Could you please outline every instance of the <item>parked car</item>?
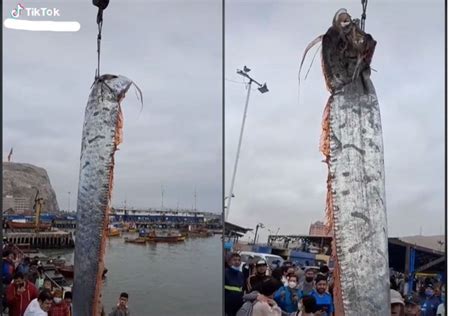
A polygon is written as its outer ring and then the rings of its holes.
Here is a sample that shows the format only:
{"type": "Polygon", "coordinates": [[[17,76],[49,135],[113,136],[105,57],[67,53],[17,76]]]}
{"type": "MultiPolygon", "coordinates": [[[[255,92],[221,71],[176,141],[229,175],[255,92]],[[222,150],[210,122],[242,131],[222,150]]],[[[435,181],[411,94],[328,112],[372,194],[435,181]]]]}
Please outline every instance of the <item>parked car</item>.
{"type": "Polygon", "coordinates": [[[255,263],[260,260],[262,260],[262,259],[267,263],[268,269],[267,273],[271,273],[271,270],[273,270],[278,267],[282,266],[285,260],[281,257],[280,256],[266,253],[258,253],[254,252],[242,251],[241,253],[240,251],[241,259],[241,263],[240,270],[242,271],[243,266],[248,264],[251,263],[255,263]]]}

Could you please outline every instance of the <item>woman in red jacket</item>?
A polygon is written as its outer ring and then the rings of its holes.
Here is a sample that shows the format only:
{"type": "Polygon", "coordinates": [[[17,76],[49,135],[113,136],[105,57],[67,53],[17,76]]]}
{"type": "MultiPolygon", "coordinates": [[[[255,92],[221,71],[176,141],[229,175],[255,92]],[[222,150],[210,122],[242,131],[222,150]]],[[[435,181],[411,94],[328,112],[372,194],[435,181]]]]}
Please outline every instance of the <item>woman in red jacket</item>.
{"type": "Polygon", "coordinates": [[[9,310],[9,316],[22,316],[27,308],[28,304],[38,296],[38,291],[33,283],[25,279],[23,273],[19,272],[16,272],[13,278],[13,282],[7,287],[6,292],[7,305],[9,310]]]}

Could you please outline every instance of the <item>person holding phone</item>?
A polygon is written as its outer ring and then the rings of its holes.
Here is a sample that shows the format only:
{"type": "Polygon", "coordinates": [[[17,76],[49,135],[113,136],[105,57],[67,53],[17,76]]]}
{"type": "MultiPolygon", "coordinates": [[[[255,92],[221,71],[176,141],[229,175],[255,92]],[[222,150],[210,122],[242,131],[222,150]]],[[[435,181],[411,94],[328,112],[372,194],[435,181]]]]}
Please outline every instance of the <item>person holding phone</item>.
{"type": "Polygon", "coordinates": [[[18,271],[14,274],[13,281],[6,289],[6,295],[7,305],[9,309],[9,316],[23,316],[30,302],[38,297],[38,291],[33,283],[25,279],[24,274],[18,271]]]}
{"type": "Polygon", "coordinates": [[[317,311],[319,311],[321,316],[333,316],[334,310],[332,297],[327,291],[327,278],[322,275],[318,275],[315,282],[316,286],[316,291],[315,295],[317,311]]]}
{"type": "Polygon", "coordinates": [[[288,281],[288,285],[282,287],[274,294],[274,299],[283,311],[290,313],[294,312],[298,310],[298,300],[303,296],[301,290],[297,289],[298,278],[295,274],[291,274],[287,276],[288,281]]]}

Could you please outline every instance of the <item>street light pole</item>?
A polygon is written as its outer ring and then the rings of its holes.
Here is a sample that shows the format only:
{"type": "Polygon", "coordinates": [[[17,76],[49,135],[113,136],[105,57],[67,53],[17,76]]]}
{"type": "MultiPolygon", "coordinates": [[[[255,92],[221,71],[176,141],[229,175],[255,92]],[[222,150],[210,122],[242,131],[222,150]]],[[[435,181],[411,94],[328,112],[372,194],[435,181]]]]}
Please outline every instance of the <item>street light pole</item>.
{"type": "Polygon", "coordinates": [[[241,75],[249,79],[247,86],[247,93],[242,122],[239,139],[235,161],[233,171],[230,188],[228,196],[228,200],[227,205],[225,209],[225,220],[227,220],[229,215],[232,198],[234,197],[233,192],[235,182],[235,178],[239,159],[244,129],[246,120],[247,112],[249,101],[251,91],[252,83],[256,83],[259,87],[258,90],[262,93],[268,92],[268,87],[267,89],[266,83],[262,85],[249,76],[248,73],[251,70],[244,65],[244,70],[237,70],[237,74],[241,75]]]}
{"type": "Polygon", "coordinates": [[[164,197],[164,192],[162,184],[161,186],[161,211],[163,211],[164,197]]]}
{"type": "Polygon", "coordinates": [[[70,207],[70,193],[72,192],[68,192],[68,213],[71,212],[70,207]]]}

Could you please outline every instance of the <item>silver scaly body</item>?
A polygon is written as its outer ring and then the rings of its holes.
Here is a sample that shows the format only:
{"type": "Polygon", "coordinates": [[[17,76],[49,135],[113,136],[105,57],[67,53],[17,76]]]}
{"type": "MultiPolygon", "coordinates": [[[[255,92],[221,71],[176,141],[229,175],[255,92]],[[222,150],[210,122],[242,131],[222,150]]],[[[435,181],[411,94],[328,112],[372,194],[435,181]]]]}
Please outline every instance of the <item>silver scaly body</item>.
{"type": "Polygon", "coordinates": [[[75,245],[73,296],[74,316],[99,316],[101,309],[100,295],[102,284],[102,275],[104,267],[106,236],[113,178],[114,154],[121,139],[122,115],[119,103],[133,82],[123,76],[103,75],[93,85],[86,108],[82,139],[77,209],[77,223],[75,245]]]}

